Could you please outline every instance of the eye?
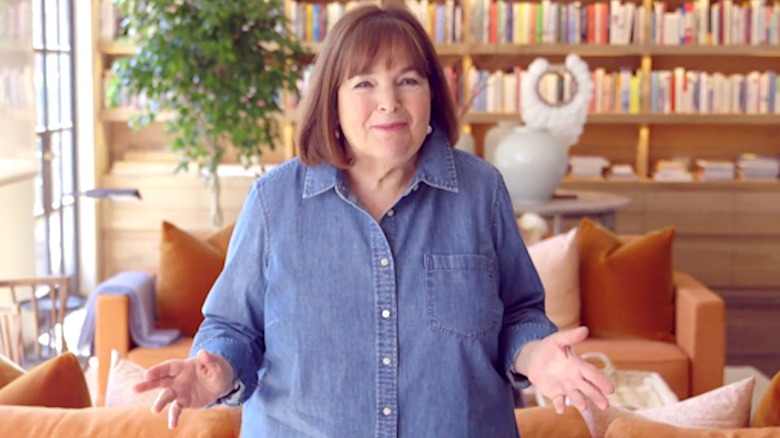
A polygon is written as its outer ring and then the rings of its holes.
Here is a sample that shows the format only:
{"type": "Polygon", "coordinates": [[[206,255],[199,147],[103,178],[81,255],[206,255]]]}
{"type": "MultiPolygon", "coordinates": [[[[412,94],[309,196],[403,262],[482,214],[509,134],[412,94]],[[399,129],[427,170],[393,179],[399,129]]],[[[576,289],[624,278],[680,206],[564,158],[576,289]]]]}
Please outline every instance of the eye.
{"type": "Polygon", "coordinates": [[[372,86],[372,84],[368,81],[361,81],[354,85],[355,90],[356,89],[363,88],[368,88],[372,86]]]}
{"type": "Polygon", "coordinates": [[[400,84],[403,85],[418,85],[420,84],[420,80],[416,78],[412,77],[407,77],[402,79],[401,78],[400,84]]]}

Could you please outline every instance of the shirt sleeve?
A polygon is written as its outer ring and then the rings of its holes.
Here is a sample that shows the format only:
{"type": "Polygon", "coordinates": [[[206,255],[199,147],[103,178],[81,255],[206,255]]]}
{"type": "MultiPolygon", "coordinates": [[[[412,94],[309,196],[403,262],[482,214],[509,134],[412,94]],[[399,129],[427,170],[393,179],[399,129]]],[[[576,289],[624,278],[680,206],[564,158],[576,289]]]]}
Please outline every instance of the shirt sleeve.
{"type": "Polygon", "coordinates": [[[496,188],[493,203],[493,232],[499,276],[499,293],[504,305],[503,323],[499,341],[500,359],[507,377],[514,387],[523,388],[529,385],[528,378],[514,371],[514,363],[521,350],[528,342],[541,339],[557,331],[557,327],[548,319],[544,311],[544,290],[538,275],[519,232],[509,194],[501,175],[496,171],[496,188]]]}
{"type": "Polygon", "coordinates": [[[204,320],[195,336],[190,353],[192,358],[202,349],[225,358],[233,368],[235,374],[234,391],[217,402],[236,406],[246,401],[257,387],[257,376],[262,363],[265,350],[264,331],[264,301],[266,286],[265,268],[267,264],[269,239],[267,209],[261,195],[259,181],[252,186],[235,226],[229,245],[224,268],[207,297],[202,309],[204,320]]]}

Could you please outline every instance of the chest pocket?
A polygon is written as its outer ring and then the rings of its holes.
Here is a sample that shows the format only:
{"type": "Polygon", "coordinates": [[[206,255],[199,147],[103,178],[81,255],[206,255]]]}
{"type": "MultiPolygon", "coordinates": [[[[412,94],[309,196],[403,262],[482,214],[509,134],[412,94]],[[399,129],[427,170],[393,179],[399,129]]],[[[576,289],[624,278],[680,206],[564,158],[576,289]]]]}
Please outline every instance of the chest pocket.
{"type": "Polygon", "coordinates": [[[429,328],[459,338],[479,338],[495,330],[500,324],[503,313],[503,305],[498,296],[493,265],[489,257],[477,254],[458,254],[450,255],[428,254],[423,258],[426,275],[426,314],[429,328]]]}

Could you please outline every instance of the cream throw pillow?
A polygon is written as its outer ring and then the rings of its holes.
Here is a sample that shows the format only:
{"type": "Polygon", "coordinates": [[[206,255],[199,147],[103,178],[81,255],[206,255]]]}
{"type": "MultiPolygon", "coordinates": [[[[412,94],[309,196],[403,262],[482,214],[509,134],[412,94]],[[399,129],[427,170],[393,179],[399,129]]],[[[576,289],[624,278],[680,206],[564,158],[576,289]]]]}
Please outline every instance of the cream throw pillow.
{"type": "Polygon", "coordinates": [[[529,246],[528,250],[545,290],[545,311],[549,319],[561,330],[571,329],[580,326],[579,258],[576,240],[577,226],[566,233],[554,236],[529,246]]]}
{"type": "Polygon", "coordinates": [[[591,404],[588,410],[581,413],[590,431],[593,438],[603,438],[611,422],[619,418],[630,417],[641,418],[685,428],[740,428],[748,426],[751,407],[751,402],[755,381],[754,376],[710,391],[673,404],[652,408],[633,411],[615,407],[610,407],[604,412],[591,404]]]}
{"type": "Polygon", "coordinates": [[[121,356],[116,349],[111,351],[111,362],[108,379],[106,392],[105,403],[105,407],[121,407],[141,405],[146,405],[151,406],[157,395],[158,391],[153,390],[142,393],[137,393],[132,390],[132,387],[143,380],[143,375],[146,369],[135,363],[121,356]]]}

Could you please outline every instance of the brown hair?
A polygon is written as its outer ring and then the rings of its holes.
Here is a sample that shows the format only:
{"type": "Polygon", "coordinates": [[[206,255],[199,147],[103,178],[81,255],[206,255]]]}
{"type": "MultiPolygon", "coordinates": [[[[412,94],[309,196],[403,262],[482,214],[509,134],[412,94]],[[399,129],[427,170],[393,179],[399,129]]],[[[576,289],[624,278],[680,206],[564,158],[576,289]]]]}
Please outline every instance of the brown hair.
{"type": "Polygon", "coordinates": [[[391,62],[399,52],[408,54],[411,58],[413,67],[428,80],[432,96],[431,111],[431,125],[436,129],[443,130],[453,146],[457,140],[459,132],[459,123],[457,111],[434,47],[418,20],[404,6],[388,5],[382,6],[371,5],[358,7],[346,13],[329,31],[315,60],[315,67],[299,110],[300,119],[296,130],[295,141],[299,149],[301,162],[310,166],[326,163],[342,169],[350,168],[354,160],[342,140],[337,137],[338,111],[338,88],[344,80],[368,70],[380,56],[391,62]]]}

